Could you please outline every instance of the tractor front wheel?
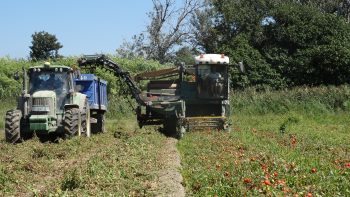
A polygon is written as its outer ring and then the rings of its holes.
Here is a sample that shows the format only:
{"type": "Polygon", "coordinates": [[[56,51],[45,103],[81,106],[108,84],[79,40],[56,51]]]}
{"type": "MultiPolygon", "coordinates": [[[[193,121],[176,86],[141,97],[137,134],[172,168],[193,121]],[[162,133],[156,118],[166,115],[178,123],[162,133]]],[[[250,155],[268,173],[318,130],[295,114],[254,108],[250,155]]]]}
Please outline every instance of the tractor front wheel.
{"type": "Polygon", "coordinates": [[[64,121],[63,120],[65,138],[70,138],[77,135],[79,132],[81,125],[80,113],[78,108],[70,108],[65,110],[65,114],[64,121]]]}
{"type": "Polygon", "coordinates": [[[20,110],[9,110],[11,111],[7,111],[5,118],[5,134],[6,142],[11,143],[13,144],[21,141],[21,122],[22,114],[20,110]]]}

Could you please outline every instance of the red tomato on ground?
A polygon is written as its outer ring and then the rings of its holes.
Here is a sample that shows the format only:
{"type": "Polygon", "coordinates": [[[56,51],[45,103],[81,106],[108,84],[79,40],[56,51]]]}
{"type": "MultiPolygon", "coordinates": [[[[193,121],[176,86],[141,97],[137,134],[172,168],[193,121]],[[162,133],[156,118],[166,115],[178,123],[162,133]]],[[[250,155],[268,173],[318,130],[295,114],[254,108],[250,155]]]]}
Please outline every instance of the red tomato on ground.
{"type": "Polygon", "coordinates": [[[249,178],[244,178],[243,182],[247,184],[252,182],[253,181],[249,178]]]}

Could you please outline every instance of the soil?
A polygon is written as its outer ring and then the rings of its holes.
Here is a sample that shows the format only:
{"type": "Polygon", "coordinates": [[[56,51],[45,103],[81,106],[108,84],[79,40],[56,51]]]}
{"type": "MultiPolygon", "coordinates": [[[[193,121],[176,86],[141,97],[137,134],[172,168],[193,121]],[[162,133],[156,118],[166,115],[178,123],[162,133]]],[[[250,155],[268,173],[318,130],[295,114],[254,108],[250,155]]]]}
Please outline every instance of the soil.
{"type": "Polygon", "coordinates": [[[156,196],[173,197],[185,197],[185,190],[182,184],[183,178],[180,172],[181,168],[181,164],[180,155],[176,147],[176,145],[178,140],[170,137],[164,141],[164,145],[162,150],[159,154],[159,159],[163,163],[162,168],[158,173],[158,184],[159,194],[156,196]]]}

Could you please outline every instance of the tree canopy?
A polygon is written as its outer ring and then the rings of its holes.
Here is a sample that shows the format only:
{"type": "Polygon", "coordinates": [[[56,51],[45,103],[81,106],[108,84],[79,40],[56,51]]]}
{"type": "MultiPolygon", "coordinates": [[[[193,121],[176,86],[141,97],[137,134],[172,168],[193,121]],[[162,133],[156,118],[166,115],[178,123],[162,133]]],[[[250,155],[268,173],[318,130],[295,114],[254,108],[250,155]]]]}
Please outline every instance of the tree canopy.
{"type": "Polygon", "coordinates": [[[234,87],[256,86],[260,87],[267,86],[274,88],[280,88],[303,85],[341,84],[350,82],[350,67],[349,63],[350,51],[350,31],[347,15],[345,11],[347,1],[329,1],[311,0],[305,1],[255,0],[211,0],[204,9],[197,10],[192,21],[194,29],[194,44],[207,53],[224,53],[229,55],[234,62],[243,61],[248,72],[241,74],[232,69],[232,79],[234,87]]]}
{"type": "Polygon", "coordinates": [[[56,37],[56,36],[44,31],[39,31],[41,32],[35,32],[32,36],[32,46],[30,46],[31,51],[30,52],[30,58],[35,61],[40,60],[55,59],[59,57],[58,50],[63,47],[56,37]]]}
{"type": "Polygon", "coordinates": [[[162,63],[182,61],[190,63],[191,56],[197,53],[222,53],[228,55],[233,63],[243,62],[246,68],[246,73],[239,73],[235,68],[231,68],[232,86],[236,88],[243,88],[251,86],[262,88],[268,87],[276,89],[304,85],[312,86],[323,85],[335,85],[350,83],[350,29],[349,25],[350,19],[350,0],[215,0],[183,0],[183,6],[177,9],[173,0],[153,0],[154,7],[149,15],[150,21],[145,33],[133,37],[133,42],[125,44],[116,51],[123,57],[142,57],[156,60],[162,63]]]}

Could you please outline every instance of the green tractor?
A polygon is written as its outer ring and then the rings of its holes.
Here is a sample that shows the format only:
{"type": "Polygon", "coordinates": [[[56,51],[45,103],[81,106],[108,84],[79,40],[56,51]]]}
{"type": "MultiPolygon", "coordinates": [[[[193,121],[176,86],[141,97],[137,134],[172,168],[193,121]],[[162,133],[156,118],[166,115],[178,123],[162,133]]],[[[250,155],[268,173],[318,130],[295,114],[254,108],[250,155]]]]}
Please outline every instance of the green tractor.
{"type": "MultiPolygon", "coordinates": [[[[44,65],[31,67],[27,70],[23,69],[23,89],[21,95],[18,100],[17,108],[13,110],[7,111],[5,119],[5,137],[7,142],[12,143],[20,142],[33,136],[34,132],[38,136],[49,136],[53,134],[57,135],[63,138],[69,138],[76,135],[83,135],[90,137],[90,113],[87,95],[77,92],[75,89],[74,72],[72,68],[66,66],[52,65],[45,63],[44,65]]],[[[14,78],[19,79],[18,72],[14,78]]]]}

